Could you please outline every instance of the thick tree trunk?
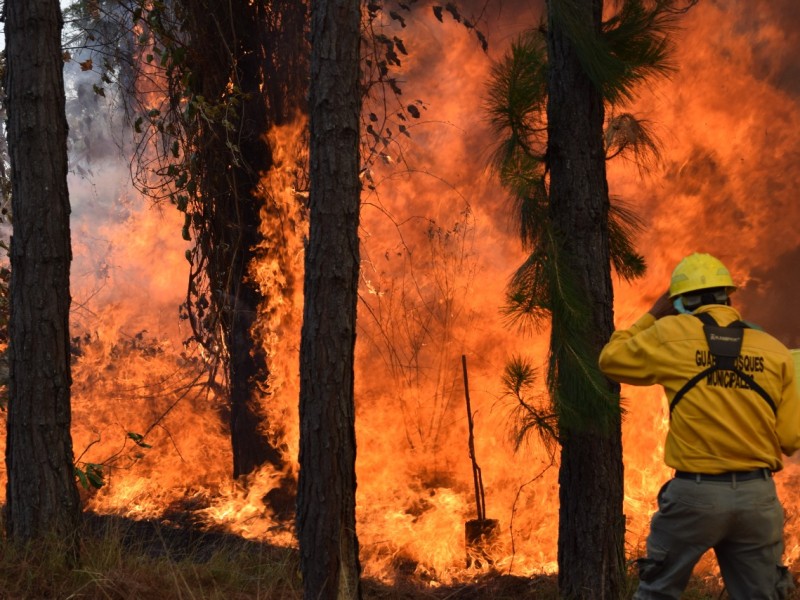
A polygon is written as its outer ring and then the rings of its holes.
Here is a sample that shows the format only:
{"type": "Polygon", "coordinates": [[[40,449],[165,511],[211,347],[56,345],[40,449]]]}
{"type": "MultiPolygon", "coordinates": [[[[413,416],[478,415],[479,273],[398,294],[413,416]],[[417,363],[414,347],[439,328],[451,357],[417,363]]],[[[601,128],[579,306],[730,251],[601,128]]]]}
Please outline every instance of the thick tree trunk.
{"type": "Polygon", "coordinates": [[[71,437],[69,328],[71,247],[69,223],[70,210],[67,183],[67,130],[61,45],[62,16],[58,0],[6,0],[5,22],[8,69],[7,88],[9,113],[8,132],[12,186],[13,236],[11,245],[10,390],[8,409],[6,458],[7,474],[6,530],[10,539],[23,542],[54,537],[63,539],[69,554],[77,550],[76,534],[81,512],[75,480],[71,437]]]}
{"type": "MultiPolygon", "coordinates": [[[[548,158],[550,173],[551,216],[557,232],[564,241],[559,252],[575,276],[591,313],[584,337],[597,355],[613,330],[613,302],[608,243],[608,196],[603,139],[604,104],[601,93],[585,74],[567,34],[552,17],[554,5],[562,0],[550,0],[549,43],[548,158]]],[[[617,600],[620,596],[624,578],[624,556],[623,475],[620,422],[618,417],[608,429],[561,429],[562,445],[560,473],[560,514],[558,547],[559,585],[562,597],[569,598],[617,600]]],[[[603,0],[577,0],[573,4],[583,20],[599,30],[603,0]]],[[[568,398],[576,404],[598,402],[598,398],[568,398]]],[[[575,375],[559,371],[558,387],[575,375]]]]}
{"type": "Polygon", "coordinates": [[[301,346],[300,433],[300,466],[297,525],[305,599],[360,599],[360,566],[355,525],[356,453],[353,375],[359,259],[358,235],[360,194],[358,145],[360,105],[359,74],[360,0],[317,0],[312,3],[312,47],[310,109],[311,120],[310,171],[310,231],[305,264],[305,302],[301,346]]]}

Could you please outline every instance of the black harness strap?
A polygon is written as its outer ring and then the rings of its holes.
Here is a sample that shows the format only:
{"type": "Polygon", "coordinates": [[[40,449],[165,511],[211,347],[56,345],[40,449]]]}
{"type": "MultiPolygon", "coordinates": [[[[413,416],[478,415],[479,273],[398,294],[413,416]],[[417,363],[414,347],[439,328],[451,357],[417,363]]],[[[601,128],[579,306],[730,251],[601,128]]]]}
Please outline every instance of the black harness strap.
{"type": "Polygon", "coordinates": [[[735,365],[741,351],[744,329],[751,326],[741,321],[736,321],[725,327],[718,326],[715,320],[707,312],[694,315],[704,323],[704,331],[710,352],[713,357],[713,364],[687,381],[676,394],[670,404],[670,416],[678,403],[691,388],[704,378],[714,372],[722,370],[732,371],[746,383],[748,387],[760,395],[769,405],[774,413],[777,413],[777,408],[773,400],[765,390],[748,374],[735,365]]]}

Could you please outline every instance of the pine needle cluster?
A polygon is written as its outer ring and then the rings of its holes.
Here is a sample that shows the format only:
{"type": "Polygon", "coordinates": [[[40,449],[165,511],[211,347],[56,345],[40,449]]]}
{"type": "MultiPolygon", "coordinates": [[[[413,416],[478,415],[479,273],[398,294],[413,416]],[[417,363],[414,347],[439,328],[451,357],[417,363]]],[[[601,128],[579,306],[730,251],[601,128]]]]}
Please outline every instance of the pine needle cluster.
{"type": "MultiPolygon", "coordinates": [[[[515,40],[505,57],[493,66],[487,90],[485,111],[498,141],[490,162],[513,203],[513,218],[527,257],[509,280],[504,311],[510,323],[524,331],[550,329],[551,341],[546,379],[551,405],[547,412],[531,411],[522,401],[519,408],[529,421],[517,421],[516,434],[535,431],[548,440],[558,440],[558,431],[546,415],[557,415],[558,427],[601,429],[617,417],[619,405],[597,367],[596,356],[585,335],[591,307],[569,266],[570,243],[554,228],[549,193],[548,138],[547,134],[548,68],[547,26],[545,21],[515,40]]],[[[669,75],[675,68],[671,62],[672,34],[683,9],[673,0],[620,0],[613,15],[595,30],[578,14],[576,0],[554,0],[548,3],[550,21],[558,23],[568,36],[589,79],[601,90],[606,106],[605,142],[607,159],[623,156],[644,170],[659,160],[659,143],[649,124],[625,110],[637,85],[653,77],[669,75]]],[[[646,261],[635,249],[634,239],[643,226],[635,212],[621,200],[611,198],[607,224],[611,265],[619,276],[628,281],[644,274],[646,261]]],[[[510,360],[504,383],[514,396],[513,374],[531,373],[522,368],[518,358],[510,360]]]]}

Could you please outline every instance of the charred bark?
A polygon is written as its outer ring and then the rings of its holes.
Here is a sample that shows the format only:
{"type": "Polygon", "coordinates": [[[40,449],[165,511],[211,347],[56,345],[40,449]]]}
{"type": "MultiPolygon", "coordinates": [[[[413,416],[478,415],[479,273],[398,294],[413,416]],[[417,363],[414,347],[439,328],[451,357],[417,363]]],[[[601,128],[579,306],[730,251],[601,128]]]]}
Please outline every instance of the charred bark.
{"type": "Polygon", "coordinates": [[[262,406],[262,400],[270,395],[268,359],[253,332],[258,310],[264,299],[258,284],[247,272],[264,239],[260,231],[260,212],[269,199],[258,192],[259,177],[273,166],[272,152],[264,137],[270,127],[287,122],[304,106],[307,45],[303,36],[307,13],[305,2],[238,2],[226,4],[224,11],[204,0],[182,0],[187,12],[194,64],[192,72],[194,92],[216,102],[228,95],[232,84],[239,88],[241,102],[238,114],[226,123],[208,123],[199,134],[198,156],[201,194],[204,199],[202,246],[212,251],[207,258],[207,274],[212,291],[211,301],[219,315],[226,349],[230,400],[230,422],[234,478],[250,473],[266,463],[281,471],[286,465],[280,446],[281,432],[275,430],[262,406]]]}
{"type": "Polygon", "coordinates": [[[69,222],[70,208],[67,181],[67,129],[61,45],[62,16],[58,0],[9,0],[4,4],[7,56],[8,132],[12,187],[13,235],[11,244],[10,331],[9,354],[10,374],[6,458],[7,473],[6,530],[9,538],[18,542],[59,538],[72,557],[77,551],[76,529],[80,518],[79,497],[75,482],[71,434],[69,330],[71,244],[69,222]]]}
{"type": "Polygon", "coordinates": [[[310,108],[310,231],[305,260],[305,300],[301,347],[300,432],[300,466],[297,523],[305,599],[355,599],[361,597],[359,551],[355,527],[356,455],[354,394],[354,358],[357,293],[360,256],[358,234],[360,201],[359,160],[359,121],[361,97],[359,81],[360,4],[358,0],[315,0],[312,4],[312,46],[310,108]]]}
{"type": "MultiPolygon", "coordinates": [[[[610,271],[608,235],[609,203],[603,140],[604,103],[601,92],[589,79],[578,58],[568,35],[552,15],[553,4],[560,0],[549,0],[551,16],[548,31],[549,70],[548,125],[548,162],[550,170],[550,211],[556,234],[562,242],[559,249],[565,265],[573,275],[590,311],[584,336],[596,356],[613,331],[613,295],[610,271]]],[[[620,419],[616,418],[609,429],[561,429],[560,510],[558,549],[559,584],[562,598],[615,599],[621,597],[624,575],[623,475],[620,419]]],[[[577,15],[599,32],[603,0],[580,0],[572,3],[577,15]]],[[[559,371],[557,385],[562,388],[563,381],[576,375],[559,371]]],[[[570,398],[571,402],[599,402],[596,398],[570,398]]]]}

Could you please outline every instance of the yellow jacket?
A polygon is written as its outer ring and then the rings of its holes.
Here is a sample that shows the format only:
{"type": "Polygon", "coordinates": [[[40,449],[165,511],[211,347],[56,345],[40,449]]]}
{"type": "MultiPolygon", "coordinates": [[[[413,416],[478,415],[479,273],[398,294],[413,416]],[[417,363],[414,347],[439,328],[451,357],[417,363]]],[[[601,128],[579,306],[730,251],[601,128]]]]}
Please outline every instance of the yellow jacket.
{"type": "MultiPolygon", "coordinates": [[[[676,470],[703,473],[750,470],[763,467],[776,471],[783,467],[781,453],[790,455],[800,448],[800,395],[796,382],[792,356],[785,346],[764,331],[745,329],[739,366],[767,392],[777,406],[777,415],[761,396],[732,377],[719,372],[703,379],[680,400],[671,417],[665,448],[665,463],[676,470]]],[[[628,329],[615,331],[599,356],[599,367],[613,381],[640,386],[658,384],[663,386],[669,403],[686,381],[709,366],[711,359],[701,321],[692,315],[668,316],[657,320],[648,312],[628,329]]],[[[708,312],[721,327],[742,318],[734,308],[721,305],[707,305],[695,312],[708,312]]]]}

